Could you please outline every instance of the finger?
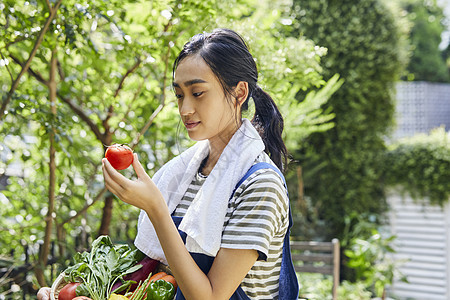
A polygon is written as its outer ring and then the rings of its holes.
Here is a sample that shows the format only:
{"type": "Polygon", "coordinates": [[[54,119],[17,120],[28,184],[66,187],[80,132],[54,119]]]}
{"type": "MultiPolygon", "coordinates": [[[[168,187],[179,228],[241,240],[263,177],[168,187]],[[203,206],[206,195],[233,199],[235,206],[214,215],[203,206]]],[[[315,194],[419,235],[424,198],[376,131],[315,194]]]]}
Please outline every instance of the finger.
{"type": "Polygon", "coordinates": [[[107,172],[111,180],[115,182],[117,184],[124,188],[132,183],[132,182],[120,173],[115,169],[112,166],[109,161],[105,158],[102,158],[102,163],[106,172],[107,172]]]}
{"type": "Polygon", "coordinates": [[[138,157],[137,153],[134,153],[134,155],[132,165],[139,179],[144,179],[142,178],[148,177],[148,176],[145,170],[142,165],[138,159],[138,157]]]}
{"type": "Polygon", "coordinates": [[[111,192],[116,195],[120,195],[123,191],[123,187],[119,184],[114,181],[111,177],[110,174],[106,168],[106,164],[107,162],[102,161],[102,167],[104,179],[104,182],[107,189],[111,192]]]}

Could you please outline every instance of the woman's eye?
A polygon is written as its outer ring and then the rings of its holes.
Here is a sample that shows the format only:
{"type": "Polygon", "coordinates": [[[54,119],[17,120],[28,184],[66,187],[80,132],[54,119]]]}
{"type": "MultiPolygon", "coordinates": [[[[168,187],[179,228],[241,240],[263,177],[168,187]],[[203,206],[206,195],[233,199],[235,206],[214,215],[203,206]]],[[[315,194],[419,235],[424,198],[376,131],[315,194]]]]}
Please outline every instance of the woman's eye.
{"type": "Polygon", "coordinates": [[[198,93],[193,93],[194,98],[195,97],[198,97],[202,95],[204,93],[202,92],[196,92],[198,93]]]}
{"type": "Polygon", "coordinates": [[[184,96],[180,94],[179,94],[175,94],[175,97],[178,99],[180,99],[184,96]]]}

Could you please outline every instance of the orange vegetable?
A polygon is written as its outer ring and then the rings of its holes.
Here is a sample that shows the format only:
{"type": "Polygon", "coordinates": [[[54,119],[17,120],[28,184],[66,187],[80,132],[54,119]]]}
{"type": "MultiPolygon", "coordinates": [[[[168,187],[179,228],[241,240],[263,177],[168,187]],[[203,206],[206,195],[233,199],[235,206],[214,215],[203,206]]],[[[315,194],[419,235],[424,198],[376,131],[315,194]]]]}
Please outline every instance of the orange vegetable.
{"type": "Polygon", "coordinates": [[[177,283],[175,279],[172,275],[166,275],[163,277],[159,279],[161,279],[166,281],[172,283],[172,286],[173,284],[175,291],[177,288],[177,283]]]}
{"type": "Polygon", "coordinates": [[[157,273],[151,276],[149,282],[155,281],[162,278],[163,277],[169,274],[165,273],[166,272],[160,272],[158,273],[157,273]]]}

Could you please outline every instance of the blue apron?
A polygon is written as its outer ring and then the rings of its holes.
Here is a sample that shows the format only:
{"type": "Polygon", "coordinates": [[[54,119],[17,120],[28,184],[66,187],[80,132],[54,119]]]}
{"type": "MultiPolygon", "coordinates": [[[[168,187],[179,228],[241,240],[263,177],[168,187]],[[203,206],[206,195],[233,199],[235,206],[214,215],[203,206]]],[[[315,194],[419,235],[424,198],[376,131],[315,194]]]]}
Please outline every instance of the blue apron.
{"type": "MultiPolygon", "coordinates": [[[[298,282],[292,261],[290,249],[290,241],[289,243],[290,229],[293,223],[291,211],[289,206],[289,225],[284,239],[279,286],[279,300],[289,300],[298,299],[299,290],[299,286],[298,282]]],[[[284,177],[278,168],[268,163],[262,162],[253,165],[238,183],[233,192],[231,198],[233,195],[235,190],[254,172],[260,169],[267,169],[269,168],[275,170],[283,179],[286,190],[287,191],[286,183],[284,177]]],[[[215,257],[210,256],[198,253],[190,253],[194,260],[202,271],[206,274],[208,273],[213,263],[215,257]]],[[[231,300],[247,300],[251,299],[245,294],[240,285],[230,299],[231,300]]],[[[171,216],[177,228],[179,227],[182,217],[171,216]]],[[[175,300],[185,299],[180,289],[178,289],[175,300]]],[[[184,243],[186,243],[186,234],[178,229],[184,243]]]]}

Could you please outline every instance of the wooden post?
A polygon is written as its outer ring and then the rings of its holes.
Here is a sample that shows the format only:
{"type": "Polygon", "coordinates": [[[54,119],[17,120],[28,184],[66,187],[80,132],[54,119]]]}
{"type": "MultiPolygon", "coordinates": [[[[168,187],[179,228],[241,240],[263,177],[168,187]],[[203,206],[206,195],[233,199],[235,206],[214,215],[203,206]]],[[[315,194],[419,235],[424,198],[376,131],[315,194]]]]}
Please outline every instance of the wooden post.
{"type": "Polygon", "coordinates": [[[308,212],[306,202],[305,204],[304,195],[304,187],[302,167],[299,165],[298,167],[297,165],[296,171],[298,183],[298,193],[297,204],[300,209],[300,213],[301,212],[303,216],[306,216],[308,212]]]}
{"type": "Polygon", "coordinates": [[[339,240],[337,239],[333,239],[332,241],[333,247],[333,251],[332,249],[333,255],[333,279],[332,298],[333,300],[337,300],[338,298],[338,292],[337,290],[339,285],[340,265],[340,249],[339,240]]]}

